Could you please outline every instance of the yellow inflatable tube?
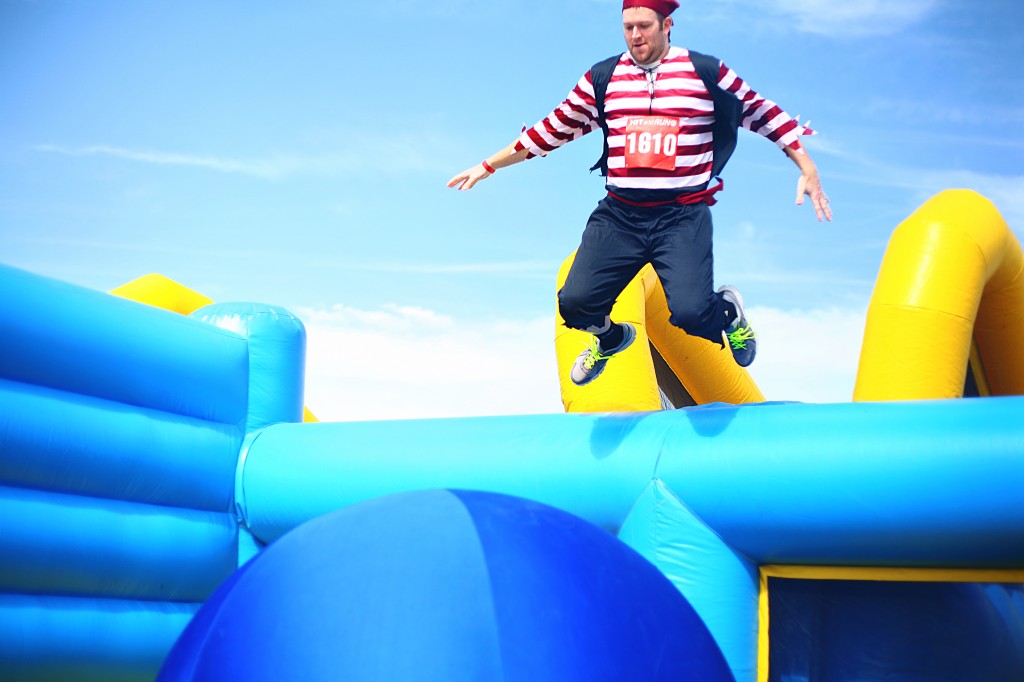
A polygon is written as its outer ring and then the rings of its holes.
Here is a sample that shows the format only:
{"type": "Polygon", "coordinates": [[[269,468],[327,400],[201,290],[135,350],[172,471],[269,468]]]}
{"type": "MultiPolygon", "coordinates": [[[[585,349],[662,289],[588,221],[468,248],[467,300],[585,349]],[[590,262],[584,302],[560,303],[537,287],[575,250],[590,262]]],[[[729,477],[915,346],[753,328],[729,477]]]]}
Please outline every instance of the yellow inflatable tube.
{"type": "MultiPolygon", "coordinates": [[[[608,364],[599,381],[580,387],[570,382],[569,372],[577,356],[586,348],[590,334],[564,327],[564,322],[556,312],[555,342],[562,400],[566,412],[613,412],[658,410],[663,408],[662,393],[666,377],[676,380],[689,400],[687,404],[764,402],[764,397],[746,370],[737,366],[728,349],[698,337],[693,337],[668,322],[669,314],[663,288],[653,268],[649,265],[644,267],[620,295],[612,312],[613,320],[635,324],[638,336],[633,345],[608,364]]],[[[558,276],[558,289],[562,286],[574,259],[574,253],[562,263],[558,276]]]]}
{"type": "Polygon", "coordinates": [[[854,401],[935,399],[961,397],[969,371],[981,395],[1011,395],[1024,393],[1024,261],[1020,243],[992,203],[971,190],[947,190],[933,197],[896,228],[890,240],[870,303],[854,394],[854,401]]]}
{"type": "MultiPolygon", "coordinates": [[[[211,299],[165,276],[155,273],[142,276],[110,291],[112,295],[185,315],[189,315],[200,308],[213,303],[211,299]]],[[[303,422],[317,422],[318,418],[305,406],[303,422]]]]}

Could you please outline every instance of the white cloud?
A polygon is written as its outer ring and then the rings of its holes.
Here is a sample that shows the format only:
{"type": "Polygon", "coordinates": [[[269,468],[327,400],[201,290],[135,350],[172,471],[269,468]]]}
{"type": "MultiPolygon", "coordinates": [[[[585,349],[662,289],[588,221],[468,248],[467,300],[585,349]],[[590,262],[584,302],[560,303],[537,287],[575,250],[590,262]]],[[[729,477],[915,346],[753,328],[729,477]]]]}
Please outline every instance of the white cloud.
{"type": "Polygon", "coordinates": [[[848,0],[842,3],[831,0],[769,0],[755,5],[744,0],[706,0],[700,8],[701,16],[695,16],[692,10],[684,16],[686,21],[706,20],[735,23],[737,15],[744,17],[744,26],[749,29],[763,26],[779,32],[790,33],[795,30],[839,39],[894,35],[923,21],[940,4],[940,0],[901,0],[897,2],[882,0],[848,0]]]}
{"type": "Polygon", "coordinates": [[[264,178],[276,178],[291,174],[304,164],[294,159],[256,160],[248,160],[157,151],[143,151],[103,145],[72,148],[55,145],[39,145],[34,148],[39,151],[61,154],[71,156],[108,156],[133,161],[158,165],[181,166],[206,169],[226,173],[247,175],[264,178]]]}
{"type": "Polygon", "coordinates": [[[854,177],[846,176],[845,180],[876,186],[902,188],[914,192],[914,202],[920,204],[938,193],[948,189],[968,189],[976,191],[994,203],[1010,227],[1020,234],[1024,234],[1024,175],[1011,175],[976,171],[965,169],[942,169],[915,167],[889,162],[834,143],[819,146],[818,152],[858,165],[864,169],[854,177]]]}
{"type": "Polygon", "coordinates": [[[865,311],[834,308],[821,310],[782,310],[765,307],[754,307],[749,310],[749,317],[758,335],[758,356],[749,371],[767,400],[785,400],[817,403],[848,402],[852,399],[865,325],[865,311]]]}
{"type": "Polygon", "coordinates": [[[1024,175],[1005,175],[994,173],[985,173],[962,169],[942,170],[913,168],[870,162],[866,166],[872,172],[863,174],[863,183],[881,186],[902,188],[913,192],[914,203],[919,205],[939,193],[949,189],[971,189],[992,201],[1010,228],[1018,234],[1024,233],[1024,175]]]}
{"type": "MultiPolygon", "coordinates": [[[[527,320],[461,320],[416,306],[391,306],[370,310],[341,306],[296,311],[306,324],[308,337],[306,404],[323,421],[347,421],[554,413],[562,412],[554,347],[555,320],[549,317],[527,320]]],[[[769,308],[752,308],[751,315],[759,334],[759,356],[751,371],[767,399],[812,402],[847,402],[851,399],[863,330],[863,313],[840,310],[812,311],[781,311],[769,308]]]]}
{"type": "Polygon", "coordinates": [[[938,4],[938,0],[902,0],[895,2],[884,0],[848,0],[842,3],[831,0],[768,0],[767,5],[770,10],[787,18],[798,30],[835,37],[856,37],[874,35],[892,35],[923,20],[938,4]]]}
{"type": "Polygon", "coordinates": [[[1009,176],[961,170],[946,171],[936,170],[932,171],[919,171],[912,184],[919,189],[922,200],[945,189],[954,188],[972,189],[986,197],[996,206],[1011,229],[1016,230],[1017,234],[1024,234],[1024,175],[1009,176]]]}
{"type": "Polygon", "coordinates": [[[387,305],[378,310],[366,310],[338,304],[327,308],[303,310],[303,317],[307,326],[312,325],[322,326],[331,329],[355,328],[360,330],[373,329],[398,334],[423,333],[427,331],[446,331],[452,329],[454,322],[452,318],[421,307],[411,306],[387,305]]]}
{"type": "Polygon", "coordinates": [[[492,262],[445,264],[431,263],[394,263],[382,262],[342,263],[332,262],[323,266],[349,271],[358,270],[375,272],[428,274],[497,274],[527,276],[538,276],[550,279],[552,272],[558,269],[559,263],[530,261],[513,261],[511,262],[492,262]]]}
{"type": "MultiPolygon", "coordinates": [[[[977,131],[979,122],[985,129],[1018,127],[1024,123],[1024,108],[1007,99],[979,101],[970,98],[954,101],[928,93],[914,93],[914,97],[899,98],[870,95],[864,98],[861,111],[865,120],[913,121],[919,125],[926,122],[934,122],[942,125],[940,129],[928,129],[927,135],[948,144],[982,144],[1004,148],[1024,148],[1024,141],[1011,136],[984,136],[977,131]]],[[[1003,85],[1010,91],[1014,88],[1015,82],[1012,80],[1003,85]]],[[[1007,74],[1008,78],[1014,79],[1018,74],[1007,74]]]]}
{"type": "Polygon", "coordinates": [[[241,158],[147,149],[141,150],[109,145],[93,145],[76,147],[48,144],[34,146],[35,151],[72,156],[103,156],[152,165],[184,167],[268,179],[276,179],[307,174],[328,176],[367,172],[402,173],[447,169],[440,160],[445,157],[438,152],[450,145],[431,134],[414,135],[410,133],[401,135],[389,134],[383,142],[373,142],[378,136],[367,134],[346,145],[346,153],[330,153],[313,156],[305,155],[286,155],[263,158],[241,158]]]}
{"type": "Polygon", "coordinates": [[[553,338],[555,319],[468,321],[454,318],[415,306],[388,306],[374,311],[338,306],[327,309],[297,311],[308,330],[306,404],[322,421],[343,421],[549,413],[561,411],[553,338]]]}

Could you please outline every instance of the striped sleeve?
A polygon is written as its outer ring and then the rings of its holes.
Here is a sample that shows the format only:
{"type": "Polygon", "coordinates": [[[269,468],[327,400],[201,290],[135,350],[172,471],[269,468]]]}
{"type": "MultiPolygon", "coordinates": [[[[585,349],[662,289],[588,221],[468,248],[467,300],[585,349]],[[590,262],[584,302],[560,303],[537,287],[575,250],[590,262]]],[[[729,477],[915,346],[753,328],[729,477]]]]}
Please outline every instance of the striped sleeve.
{"type": "Polygon", "coordinates": [[[718,84],[721,88],[734,94],[742,103],[742,113],[740,126],[768,138],[781,148],[801,149],[800,137],[804,135],[812,135],[816,132],[799,123],[799,116],[795,119],[791,117],[774,102],[762,97],[748,86],[735,72],[727,67],[723,62],[719,64],[718,84]]]}
{"type": "Polygon", "coordinates": [[[589,70],[579,81],[563,102],[550,114],[532,127],[525,130],[518,139],[515,149],[519,151],[525,149],[532,155],[545,155],[553,150],[598,128],[596,103],[589,70]]]}

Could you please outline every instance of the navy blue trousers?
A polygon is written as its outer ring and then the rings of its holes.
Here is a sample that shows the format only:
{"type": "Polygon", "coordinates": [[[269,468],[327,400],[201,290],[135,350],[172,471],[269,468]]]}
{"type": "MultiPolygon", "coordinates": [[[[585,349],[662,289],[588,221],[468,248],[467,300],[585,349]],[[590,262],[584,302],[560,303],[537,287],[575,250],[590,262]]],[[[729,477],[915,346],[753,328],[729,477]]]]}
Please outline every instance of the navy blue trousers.
{"type": "Polygon", "coordinates": [[[573,264],[558,295],[559,311],[567,327],[598,333],[608,328],[612,308],[618,296],[644,265],[651,263],[664,288],[670,313],[670,322],[690,334],[721,344],[723,331],[731,322],[736,310],[714,291],[713,264],[713,226],[709,207],[705,204],[636,207],[608,197],[601,200],[589,219],[573,264]]]}

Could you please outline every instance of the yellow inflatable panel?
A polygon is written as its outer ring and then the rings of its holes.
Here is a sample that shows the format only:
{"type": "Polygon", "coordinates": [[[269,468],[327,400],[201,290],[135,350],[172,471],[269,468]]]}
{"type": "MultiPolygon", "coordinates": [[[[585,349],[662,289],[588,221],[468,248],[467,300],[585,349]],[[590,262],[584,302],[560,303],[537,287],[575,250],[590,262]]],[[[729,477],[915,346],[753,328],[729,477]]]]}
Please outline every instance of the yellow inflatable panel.
{"type": "MultiPolygon", "coordinates": [[[[211,299],[165,276],[155,273],[142,276],[110,291],[110,294],[184,315],[189,315],[204,306],[214,303],[211,299]]],[[[308,408],[304,407],[303,422],[315,422],[319,421],[308,408]]]]}
{"type": "MultiPolygon", "coordinates": [[[[636,327],[637,337],[632,346],[609,362],[599,381],[580,387],[570,382],[569,372],[577,356],[587,348],[590,334],[567,328],[557,312],[555,342],[562,401],[566,412],[615,412],[660,410],[663,406],[653,347],[696,405],[717,402],[733,403],[764,402],[764,397],[746,370],[736,365],[729,350],[698,337],[689,336],[682,330],[671,325],[664,291],[654,269],[649,265],[644,267],[620,295],[612,312],[613,320],[631,323],[636,327]]],[[[562,286],[574,259],[574,253],[562,263],[558,276],[558,289],[562,286]]]]}
{"type": "Polygon", "coordinates": [[[1024,393],[1024,355],[1019,350],[1024,337],[1024,261],[1021,245],[993,204],[972,190],[947,190],[933,197],[896,228],[888,245],[868,310],[867,321],[854,394],[854,401],[935,399],[961,397],[969,370],[982,395],[1014,395],[1024,393]]]}
{"type": "Polygon", "coordinates": [[[117,296],[156,307],[187,315],[202,307],[214,303],[209,298],[160,274],[148,274],[134,280],[114,289],[110,293],[117,296]]]}

